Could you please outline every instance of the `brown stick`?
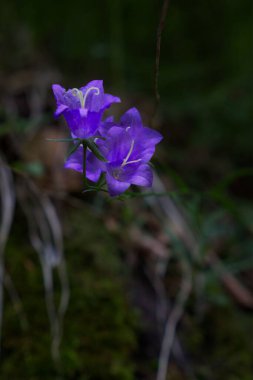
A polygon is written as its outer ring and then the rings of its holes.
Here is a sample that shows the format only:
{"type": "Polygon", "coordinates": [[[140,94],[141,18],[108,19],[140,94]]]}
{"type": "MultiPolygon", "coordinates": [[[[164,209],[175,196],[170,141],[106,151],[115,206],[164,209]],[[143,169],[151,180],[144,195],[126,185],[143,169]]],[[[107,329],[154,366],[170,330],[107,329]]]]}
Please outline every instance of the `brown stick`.
{"type": "Polygon", "coordinates": [[[156,103],[155,108],[155,112],[160,100],[160,96],[158,86],[159,72],[160,60],[161,44],[161,40],[162,34],[165,24],[167,13],[168,12],[169,0],[164,0],[162,8],[159,22],[157,30],[156,50],[155,71],[155,83],[154,81],[155,95],[156,103]]]}

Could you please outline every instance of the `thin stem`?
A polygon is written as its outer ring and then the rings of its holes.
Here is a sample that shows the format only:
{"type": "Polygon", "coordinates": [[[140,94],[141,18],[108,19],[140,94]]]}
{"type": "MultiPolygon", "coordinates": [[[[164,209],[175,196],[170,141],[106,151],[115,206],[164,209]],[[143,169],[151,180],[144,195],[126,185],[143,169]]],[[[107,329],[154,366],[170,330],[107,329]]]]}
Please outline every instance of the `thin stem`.
{"type": "Polygon", "coordinates": [[[86,189],[88,185],[88,183],[86,175],[86,167],[87,151],[87,144],[83,139],[82,143],[83,147],[83,177],[84,189],[86,189]]]}
{"type": "Polygon", "coordinates": [[[156,43],[156,48],[155,67],[154,84],[155,100],[155,104],[154,109],[153,118],[154,120],[157,110],[160,100],[159,86],[158,82],[159,78],[160,58],[161,50],[161,43],[162,33],[164,29],[169,5],[169,0],[164,0],[163,3],[159,22],[157,30],[156,43]]]}

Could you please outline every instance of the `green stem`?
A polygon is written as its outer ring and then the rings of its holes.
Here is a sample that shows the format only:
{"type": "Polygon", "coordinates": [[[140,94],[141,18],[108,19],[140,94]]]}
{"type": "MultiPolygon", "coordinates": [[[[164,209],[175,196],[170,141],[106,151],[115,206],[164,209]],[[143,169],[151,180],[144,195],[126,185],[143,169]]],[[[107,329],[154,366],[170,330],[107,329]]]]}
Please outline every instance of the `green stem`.
{"type": "Polygon", "coordinates": [[[86,189],[88,185],[88,182],[86,176],[86,159],[87,149],[87,145],[85,141],[82,141],[83,149],[83,177],[84,189],[86,189]]]}

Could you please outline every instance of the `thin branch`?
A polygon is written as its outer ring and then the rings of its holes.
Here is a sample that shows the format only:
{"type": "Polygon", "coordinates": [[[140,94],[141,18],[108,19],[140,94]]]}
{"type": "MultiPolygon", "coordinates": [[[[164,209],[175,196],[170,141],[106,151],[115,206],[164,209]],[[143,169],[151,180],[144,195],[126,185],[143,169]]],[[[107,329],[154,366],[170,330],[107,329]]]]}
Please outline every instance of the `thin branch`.
{"type": "Polygon", "coordinates": [[[44,195],[40,192],[32,181],[20,181],[19,192],[22,207],[27,219],[29,230],[30,240],[33,247],[38,254],[41,263],[44,282],[46,304],[49,318],[52,337],[52,355],[56,363],[60,365],[59,349],[61,340],[63,318],[67,308],[69,297],[69,291],[66,267],[63,251],[63,241],[61,225],[58,216],[52,203],[49,198],[44,195]],[[55,305],[54,294],[53,268],[57,268],[61,286],[61,297],[59,306],[55,305]]]}
{"type": "Polygon", "coordinates": [[[3,296],[4,298],[3,286],[5,274],[5,270],[4,257],[5,248],[8,238],[13,219],[15,205],[15,201],[14,184],[13,177],[11,171],[5,164],[2,158],[0,156],[0,208],[1,212],[0,219],[0,343],[1,345],[2,329],[3,305],[3,296]]]}
{"type": "Polygon", "coordinates": [[[183,275],[181,288],[178,295],[176,303],[169,316],[166,323],[164,335],[159,359],[158,370],[156,380],[167,380],[167,374],[168,364],[173,347],[175,339],[176,331],[177,326],[184,312],[184,308],[190,294],[192,286],[192,273],[190,264],[184,259],[181,260],[183,273],[182,277],[183,275]]]}
{"type": "Polygon", "coordinates": [[[196,237],[194,231],[188,221],[183,208],[170,196],[170,192],[168,192],[163,182],[159,177],[157,173],[154,170],[154,177],[153,186],[150,192],[165,194],[158,197],[154,196],[154,197],[151,196],[144,198],[149,205],[152,209],[154,213],[163,224],[165,230],[170,230],[177,238],[183,242],[185,246],[189,251],[194,262],[199,260],[198,246],[198,242],[196,237]]]}
{"type": "Polygon", "coordinates": [[[83,177],[84,189],[86,189],[88,184],[87,181],[86,172],[86,168],[87,152],[87,146],[83,141],[82,147],[83,145],[83,177]]]}
{"type": "Polygon", "coordinates": [[[155,112],[160,100],[160,96],[158,87],[159,71],[160,61],[161,45],[161,41],[162,33],[164,29],[168,10],[169,2],[169,0],[164,0],[162,8],[159,22],[157,30],[156,50],[155,71],[155,84],[154,82],[155,96],[156,101],[155,112]]]}
{"type": "MultiPolygon", "coordinates": [[[[198,243],[194,232],[188,222],[183,210],[170,195],[168,191],[166,195],[166,189],[162,181],[155,172],[153,187],[154,193],[159,192],[165,195],[160,197],[153,196],[144,198],[162,224],[166,232],[170,231],[182,242],[189,253],[192,261],[198,261],[198,243]]],[[[174,307],[168,317],[163,338],[159,359],[159,367],[157,375],[157,380],[162,380],[166,379],[167,373],[168,363],[171,353],[175,349],[176,339],[176,329],[184,311],[184,307],[190,293],[192,285],[191,265],[186,262],[185,258],[181,258],[180,262],[182,266],[182,275],[181,290],[180,290],[174,307]]],[[[168,261],[163,260],[161,269],[164,274],[166,272],[168,261]]],[[[189,378],[194,378],[191,368],[188,366],[187,370],[189,378]]]]}
{"type": "Polygon", "coordinates": [[[253,295],[251,291],[231,273],[227,270],[221,261],[218,257],[214,251],[210,251],[208,256],[206,260],[209,265],[214,271],[217,275],[226,290],[233,299],[241,306],[248,309],[253,310],[253,295]]]}

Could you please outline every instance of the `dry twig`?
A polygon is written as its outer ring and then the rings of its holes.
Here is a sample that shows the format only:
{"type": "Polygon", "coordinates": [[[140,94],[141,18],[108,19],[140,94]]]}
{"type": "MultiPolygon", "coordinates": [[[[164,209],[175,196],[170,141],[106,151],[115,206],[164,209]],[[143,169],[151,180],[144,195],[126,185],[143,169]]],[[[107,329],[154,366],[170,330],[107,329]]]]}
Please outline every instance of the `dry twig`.
{"type": "Polygon", "coordinates": [[[63,318],[68,304],[69,294],[68,280],[66,270],[66,266],[63,252],[62,233],[60,223],[52,202],[38,190],[34,183],[27,179],[19,182],[18,194],[21,200],[22,207],[27,218],[31,243],[33,247],[38,254],[40,259],[44,281],[46,303],[50,324],[52,336],[52,355],[56,362],[59,362],[59,347],[61,339],[63,318]],[[57,268],[61,284],[61,298],[59,307],[55,306],[54,295],[53,268],[57,268]]]}
{"type": "Polygon", "coordinates": [[[4,252],[12,222],[14,213],[15,201],[14,184],[11,170],[5,165],[4,161],[0,156],[0,183],[1,213],[0,236],[0,343],[1,341],[2,318],[3,314],[3,286],[5,274],[4,257],[4,252]]]}
{"type": "Polygon", "coordinates": [[[156,108],[160,100],[160,96],[158,87],[159,71],[160,60],[161,46],[161,40],[162,34],[165,24],[167,13],[168,12],[169,0],[164,0],[161,13],[157,31],[156,50],[155,71],[155,81],[154,86],[155,90],[156,106],[156,108]]]}
{"type": "Polygon", "coordinates": [[[165,330],[162,343],[158,366],[158,370],[156,380],[166,380],[167,376],[167,372],[168,364],[173,347],[175,339],[176,331],[177,326],[183,314],[184,310],[185,304],[190,294],[192,286],[192,273],[190,264],[183,258],[181,263],[182,269],[182,284],[175,305],[170,313],[166,323],[165,330]]]}
{"type": "MultiPolygon", "coordinates": [[[[166,195],[161,197],[149,197],[145,198],[146,201],[150,206],[161,222],[165,231],[172,231],[175,236],[182,241],[192,257],[193,261],[198,258],[198,243],[193,231],[192,231],[183,212],[170,196],[166,195]]],[[[190,294],[192,286],[192,280],[191,265],[183,257],[180,262],[182,269],[182,281],[180,290],[175,305],[169,315],[165,327],[159,359],[159,362],[157,376],[157,380],[162,380],[166,379],[169,359],[174,348],[173,346],[178,340],[176,337],[176,329],[184,311],[185,304],[190,294]]],[[[165,186],[156,173],[155,172],[154,178],[153,189],[154,193],[158,192],[161,193],[166,192],[165,186]]],[[[160,264],[160,275],[165,275],[169,260],[169,256],[167,260],[163,260],[160,264]]],[[[187,364],[185,369],[186,369],[190,376],[194,377],[191,370],[187,364]]]]}

